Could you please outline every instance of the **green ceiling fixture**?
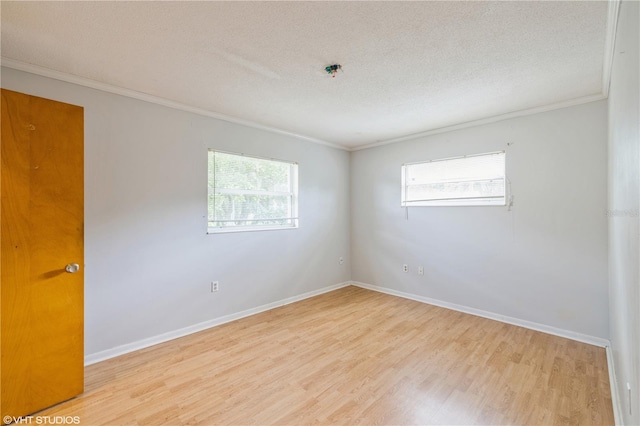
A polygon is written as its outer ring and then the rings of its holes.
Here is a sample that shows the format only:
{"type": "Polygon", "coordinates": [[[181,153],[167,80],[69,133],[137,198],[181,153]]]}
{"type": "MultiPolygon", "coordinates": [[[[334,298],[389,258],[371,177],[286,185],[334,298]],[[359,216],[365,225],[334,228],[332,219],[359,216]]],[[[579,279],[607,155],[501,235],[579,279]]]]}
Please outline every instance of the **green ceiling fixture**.
{"type": "Polygon", "coordinates": [[[342,69],[342,65],[338,64],[334,64],[325,67],[325,71],[334,78],[335,78],[335,74],[340,70],[342,69]]]}

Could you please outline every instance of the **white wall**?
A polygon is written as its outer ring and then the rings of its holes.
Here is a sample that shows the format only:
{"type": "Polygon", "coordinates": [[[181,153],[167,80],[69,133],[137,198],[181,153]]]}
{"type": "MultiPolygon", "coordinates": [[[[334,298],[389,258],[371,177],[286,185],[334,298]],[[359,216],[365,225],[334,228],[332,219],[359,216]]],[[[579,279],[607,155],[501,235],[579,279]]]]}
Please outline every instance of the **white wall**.
{"type": "Polygon", "coordinates": [[[350,153],[275,134],[10,69],[2,68],[2,87],[85,106],[85,149],[86,351],[89,355],[342,282],[353,280],[600,338],[608,338],[606,175],[607,104],[602,101],[350,153]],[[206,235],[206,149],[210,147],[300,162],[300,230],[206,235]],[[515,198],[512,212],[500,207],[411,208],[407,222],[400,206],[400,165],[404,162],[500,150],[507,149],[507,169],[515,198]],[[220,293],[209,294],[210,280],[220,280],[220,293]],[[416,275],[417,265],[425,266],[425,276],[416,275]],[[402,263],[410,264],[410,274],[401,272],[402,263]],[[345,265],[339,266],[337,256],[345,256],[345,265]]]}
{"type": "Polygon", "coordinates": [[[605,100],[582,105],[354,152],[351,157],[352,280],[536,323],[598,338],[608,338],[607,241],[607,159],[607,106],[605,100]],[[410,207],[408,222],[400,205],[402,163],[503,150],[507,151],[507,174],[512,183],[514,204],[512,212],[503,207],[410,207]],[[425,267],[425,276],[419,276],[416,269],[420,264],[425,267]],[[402,273],[402,263],[409,264],[410,273],[402,273]]]}
{"type": "Polygon", "coordinates": [[[347,281],[350,277],[349,246],[349,156],[347,152],[281,135],[233,124],[19,71],[2,68],[2,87],[12,90],[83,106],[85,111],[85,354],[89,355],[192,325],[347,281]],[[299,162],[299,200],[300,228],[296,230],[268,231],[206,235],[207,151],[209,147],[299,162]],[[220,291],[212,295],[209,290],[211,280],[220,280],[220,291]],[[344,266],[337,263],[339,255],[346,259],[344,266]]]}
{"type": "Polygon", "coordinates": [[[640,65],[639,55],[640,45],[639,41],[640,9],[638,2],[625,0],[621,4],[617,31],[609,99],[609,235],[610,335],[620,403],[625,425],[640,425],[640,249],[640,228],[639,224],[640,194],[640,109],[639,105],[640,89],[639,81],[640,65]],[[627,381],[632,386],[632,393],[630,399],[626,385],[627,381]]]}

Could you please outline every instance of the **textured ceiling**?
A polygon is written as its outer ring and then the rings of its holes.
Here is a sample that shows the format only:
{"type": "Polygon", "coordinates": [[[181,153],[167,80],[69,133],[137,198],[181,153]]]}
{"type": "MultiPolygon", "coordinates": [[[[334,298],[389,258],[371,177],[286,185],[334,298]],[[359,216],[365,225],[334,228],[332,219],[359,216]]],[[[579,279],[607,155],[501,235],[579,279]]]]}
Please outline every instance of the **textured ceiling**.
{"type": "Polygon", "coordinates": [[[602,93],[608,3],[597,1],[553,2],[473,2],[17,2],[1,1],[2,57],[152,95],[234,118],[351,148],[471,121],[602,93]],[[324,66],[339,62],[344,68],[334,79],[325,73],[324,66]]]}

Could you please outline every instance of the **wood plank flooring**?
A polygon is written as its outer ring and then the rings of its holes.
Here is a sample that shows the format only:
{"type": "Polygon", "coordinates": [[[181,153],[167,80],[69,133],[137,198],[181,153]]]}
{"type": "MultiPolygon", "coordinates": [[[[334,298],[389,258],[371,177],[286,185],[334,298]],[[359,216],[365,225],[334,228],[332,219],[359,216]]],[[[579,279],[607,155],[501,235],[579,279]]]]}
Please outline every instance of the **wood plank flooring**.
{"type": "Polygon", "coordinates": [[[470,424],[569,425],[614,424],[605,351],[601,348],[478,317],[354,287],[348,287],[87,367],[85,394],[37,414],[45,416],[79,416],[82,425],[241,424],[470,424]]]}

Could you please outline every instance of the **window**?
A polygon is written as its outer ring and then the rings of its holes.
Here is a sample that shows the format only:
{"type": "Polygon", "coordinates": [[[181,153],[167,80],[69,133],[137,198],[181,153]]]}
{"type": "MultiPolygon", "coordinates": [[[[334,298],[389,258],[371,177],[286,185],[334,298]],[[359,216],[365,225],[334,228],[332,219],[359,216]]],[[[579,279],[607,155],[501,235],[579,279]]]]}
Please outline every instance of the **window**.
{"type": "Polygon", "coordinates": [[[505,205],[505,152],[490,153],[416,163],[402,165],[402,206],[470,206],[505,205]]]}
{"type": "Polygon", "coordinates": [[[297,205],[297,163],[288,162],[209,150],[208,155],[208,233],[293,228],[298,228],[297,205]]]}

